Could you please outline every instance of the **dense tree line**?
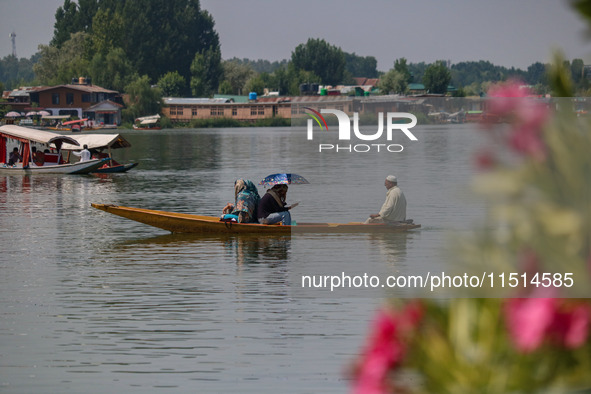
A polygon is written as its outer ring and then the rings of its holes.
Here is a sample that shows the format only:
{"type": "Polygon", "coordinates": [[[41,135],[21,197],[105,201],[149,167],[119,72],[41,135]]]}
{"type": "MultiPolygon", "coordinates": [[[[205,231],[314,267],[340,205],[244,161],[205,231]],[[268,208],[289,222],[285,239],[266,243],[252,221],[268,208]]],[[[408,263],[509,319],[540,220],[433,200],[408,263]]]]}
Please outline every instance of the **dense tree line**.
{"type": "Polygon", "coordinates": [[[35,76],[33,70],[33,66],[39,59],[40,55],[37,53],[28,59],[24,58],[17,59],[14,55],[10,55],[0,59],[0,83],[2,83],[5,88],[9,89],[29,84],[33,81],[35,81],[35,76]]]}
{"type": "MultiPolygon", "coordinates": [[[[96,71],[109,61],[115,60],[119,67],[125,69],[129,67],[138,75],[147,75],[149,79],[155,83],[158,79],[169,72],[177,71],[186,81],[186,93],[189,93],[190,79],[194,76],[190,71],[196,56],[206,57],[215,56],[219,50],[219,38],[214,29],[214,22],[210,14],[200,8],[199,0],[79,0],[77,4],[71,0],[65,0],[64,5],[57,10],[53,39],[48,47],[41,46],[42,54],[53,50],[62,51],[69,48],[72,38],[83,33],[83,46],[80,57],[89,64],[78,64],[79,69],[88,66],[88,71],[96,71]]],[[[55,77],[45,70],[40,79],[51,79],[55,77]]],[[[60,74],[56,77],[63,79],[60,74]]]]}
{"type": "MultiPolygon", "coordinates": [[[[219,40],[211,15],[200,7],[198,0],[65,0],[55,13],[54,33],[49,45],[39,45],[39,52],[29,59],[17,59],[10,55],[0,60],[0,82],[6,90],[25,85],[49,85],[69,83],[71,79],[80,76],[90,76],[94,83],[103,87],[128,93],[134,92],[131,112],[153,111],[148,104],[154,101],[148,96],[144,109],[142,98],[150,89],[163,96],[181,96],[208,97],[215,93],[234,94],[263,93],[265,88],[283,95],[300,95],[300,85],[307,83],[326,85],[354,84],[354,77],[380,78],[380,93],[406,94],[411,83],[423,83],[430,93],[445,93],[449,84],[458,88],[458,95],[477,95],[486,91],[489,84],[511,78],[517,78],[533,86],[541,93],[547,92],[546,65],[537,61],[525,70],[497,66],[487,61],[462,62],[448,66],[442,61],[431,63],[410,63],[404,58],[396,58],[391,69],[384,72],[377,71],[377,58],[348,53],[320,38],[312,38],[293,49],[290,59],[278,61],[239,59],[222,60],[219,40]]],[[[582,59],[576,59],[565,64],[580,95],[590,94],[582,59]]]]}

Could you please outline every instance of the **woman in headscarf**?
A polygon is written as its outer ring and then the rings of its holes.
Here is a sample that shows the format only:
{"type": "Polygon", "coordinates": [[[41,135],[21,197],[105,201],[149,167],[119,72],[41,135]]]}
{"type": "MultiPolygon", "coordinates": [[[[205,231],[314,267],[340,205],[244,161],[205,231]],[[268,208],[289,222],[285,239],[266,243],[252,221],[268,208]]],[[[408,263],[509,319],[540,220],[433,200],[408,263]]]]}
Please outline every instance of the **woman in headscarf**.
{"type": "Polygon", "coordinates": [[[235,190],[235,201],[234,205],[228,204],[224,208],[223,213],[237,216],[237,222],[244,223],[257,222],[257,209],[260,199],[260,197],[257,189],[253,182],[249,180],[240,179],[235,182],[234,188],[235,190]]]}
{"type": "Polygon", "coordinates": [[[286,194],[289,187],[285,184],[278,184],[269,189],[260,201],[258,209],[258,222],[264,224],[274,224],[280,222],[285,225],[291,225],[291,216],[289,210],[299,204],[296,203],[289,207],[286,202],[286,194]]]}

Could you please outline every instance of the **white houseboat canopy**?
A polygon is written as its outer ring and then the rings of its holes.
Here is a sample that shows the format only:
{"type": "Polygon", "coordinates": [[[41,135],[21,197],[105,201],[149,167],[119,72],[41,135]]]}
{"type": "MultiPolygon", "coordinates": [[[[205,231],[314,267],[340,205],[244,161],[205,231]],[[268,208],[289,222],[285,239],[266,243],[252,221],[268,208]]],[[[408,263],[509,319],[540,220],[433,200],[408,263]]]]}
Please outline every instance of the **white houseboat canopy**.
{"type": "Polygon", "coordinates": [[[0,126],[0,134],[10,138],[22,140],[28,140],[34,142],[48,145],[60,141],[68,144],[77,145],[78,143],[74,138],[46,131],[13,125],[0,126]]]}
{"type": "Polygon", "coordinates": [[[88,149],[99,149],[110,148],[114,149],[131,147],[131,144],[123,137],[119,134],[83,134],[71,137],[76,140],[79,145],[64,144],[62,148],[64,150],[80,150],[84,145],[88,145],[88,149]]]}

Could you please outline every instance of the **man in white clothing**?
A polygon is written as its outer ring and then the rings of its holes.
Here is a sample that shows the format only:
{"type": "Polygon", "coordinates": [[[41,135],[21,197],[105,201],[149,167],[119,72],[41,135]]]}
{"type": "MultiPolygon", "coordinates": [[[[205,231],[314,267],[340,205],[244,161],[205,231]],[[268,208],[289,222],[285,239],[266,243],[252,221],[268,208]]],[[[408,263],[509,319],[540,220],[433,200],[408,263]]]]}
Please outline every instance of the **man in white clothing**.
{"type": "Polygon", "coordinates": [[[387,190],[386,199],[378,214],[370,214],[370,217],[366,220],[365,224],[374,223],[391,223],[405,221],[406,219],[406,199],[401,189],[397,185],[397,178],[393,175],[388,175],[384,183],[387,190]]]}
{"type": "Polygon", "coordinates": [[[80,157],[81,158],[80,160],[81,162],[88,161],[91,159],[91,154],[89,150],[88,151],[88,147],[86,144],[82,147],[85,148],[80,152],[72,151],[73,154],[80,157]]]}

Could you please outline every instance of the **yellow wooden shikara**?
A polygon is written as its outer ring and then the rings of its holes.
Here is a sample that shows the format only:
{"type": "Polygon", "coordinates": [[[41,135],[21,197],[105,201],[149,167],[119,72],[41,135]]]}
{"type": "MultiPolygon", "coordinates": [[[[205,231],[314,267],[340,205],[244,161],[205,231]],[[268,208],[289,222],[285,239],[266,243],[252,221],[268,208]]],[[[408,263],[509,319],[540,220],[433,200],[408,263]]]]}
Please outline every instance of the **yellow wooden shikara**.
{"type": "Polygon", "coordinates": [[[250,223],[223,222],[217,217],[153,210],[104,204],[93,204],[92,207],[116,215],[175,233],[184,233],[221,234],[225,233],[236,234],[284,234],[288,235],[292,233],[383,233],[402,232],[422,227],[421,225],[412,223],[401,223],[396,225],[376,224],[365,224],[357,222],[349,223],[299,223],[295,226],[275,225],[266,225],[250,223]]]}

